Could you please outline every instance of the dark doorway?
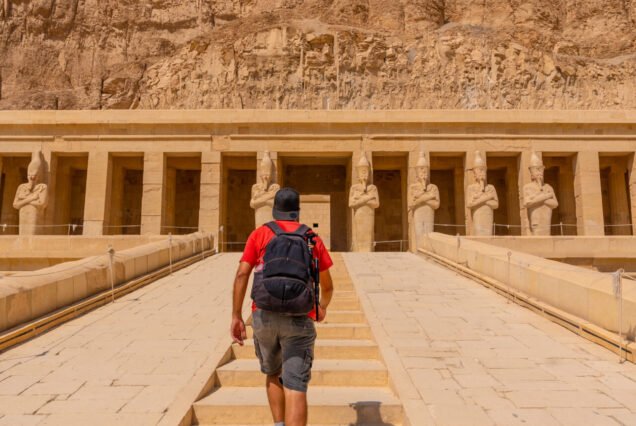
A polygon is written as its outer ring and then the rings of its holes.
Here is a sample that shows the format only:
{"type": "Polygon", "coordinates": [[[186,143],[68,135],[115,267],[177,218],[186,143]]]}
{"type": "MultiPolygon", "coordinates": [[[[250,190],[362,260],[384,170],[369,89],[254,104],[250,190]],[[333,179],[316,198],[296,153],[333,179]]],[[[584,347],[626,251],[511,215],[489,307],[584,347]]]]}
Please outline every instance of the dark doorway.
{"type": "Polygon", "coordinates": [[[250,207],[251,189],[256,181],[256,170],[241,170],[231,169],[227,171],[227,199],[226,226],[225,239],[223,243],[224,247],[224,251],[237,252],[243,251],[246,242],[250,234],[255,228],[255,219],[254,210],[250,207]]]}
{"type": "Polygon", "coordinates": [[[198,230],[200,198],[201,164],[201,156],[190,156],[170,155],[166,159],[164,194],[162,209],[162,234],[187,234],[195,232],[198,230]]]}
{"type": "Polygon", "coordinates": [[[141,228],[141,216],[143,189],[143,170],[144,164],[143,155],[126,156],[112,155],[110,159],[110,186],[108,198],[106,220],[104,226],[104,235],[139,235],[141,228]]]}
{"type": "Polygon", "coordinates": [[[53,217],[53,222],[56,226],[53,229],[53,233],[58,234],[81,235],[83,231],[84,210],[86,194],[86,187],[88,160],[88,154],[83,155],[63,156],[62,155],[54,157],[55,165],[55,198],[49,202],[49,208],[54,208],[53,217]]]}
{"type": "Polygon", "coordinates": [[[2,176],[2,191],[0,195],[2,199],[0,214],[0,235],[18,235],[19,211],[13,208],[13,203],[18,186],[27,182],[27,171],[28,165],[31,160],[30,156],[17,156],[13,157],[3,157],[2,176]]]}
{"type": "Polygon", "coordinates": [[[577,235],[576,202],[574,188],[574,173],[573,165],[574,157],[570,155],[553,155],[543,152],[543,161],[545,168],[544,179],[547,184],[551,185],[555,192],[560,206],[552,212],[552,225],[551,235],[577,235]]]}
{"type": "Polygon", "coordinates": [[[630,155],[608,155],[601,154],[599,159],[602,196],[603,212],[605,228],[605,235],[632,235],[633,228],[632,227],[631,200],[629,188],[630,168],[630,155]]]}
{"type": "Polygon", "coordinates": [[[518,177],[518,165],[520,160],[520,156],[506,156],[488,155],[488,168],[487,177],[488,183],[494,186],[497,192],[499,203],[499,207],[494,212],[495,235],[521,235],[521,222],[518,177]]]}
{"type": "Polygon", "coordinates": [[[375,238],[376,244],[375,251],[403,251],[407,248],[403,227],[403,212],[402,179],[401,170],[374,170],[374,183],[378,188],[379,196],[381,201],[380,206],[376,211],[375,224],[375,238]]]}
{"type": "Polygon", "coordinates": [[[309,158],[285,157],[283,161],[282,176],[282,185],[294,188],[302,195],[328,195],[330,199],[330,231],[331,251],[347,251],[349,246],[348,237],[348,183],[347,164],[349,160],[344,158],[323,158],[319,159],[309,158]]]}
{"type": "Polygon", "coordinates": [[[443,233],[451,235],[465,235],[465,227],[464,172],[464,155],[450,154],[440,153],[442,154],[431,153],[430,157],[431,171],[431,183],[437,185],[440,195],[440,207],[435,213],[435,232],[443,233]]]}

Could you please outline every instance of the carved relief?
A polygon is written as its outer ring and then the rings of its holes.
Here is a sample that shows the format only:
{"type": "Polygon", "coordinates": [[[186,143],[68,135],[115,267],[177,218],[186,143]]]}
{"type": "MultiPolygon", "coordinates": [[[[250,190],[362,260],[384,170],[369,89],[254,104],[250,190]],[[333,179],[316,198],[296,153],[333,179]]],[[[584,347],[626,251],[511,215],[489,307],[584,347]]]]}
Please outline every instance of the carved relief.
{"type": "Polygon", "coordinates": [[[376,186],[369,183],[371,167],[364,151],[357,166],[357,173],[358,183],[352,185],[349,198],[349,206],[353,212],[352,247],[352,251],[357,252],[373,252],[375,210],[380,206],[378,190],[376,186]]]}
{"type": "Polygon", "coordinates": [[[498,208],[499,204],[497,193],[494,186],[487,184],[487,168],[486,161],[479,151],[475,151],[475,158],[472,171],[476,182],[468,186],[466,196],[466,205],[470,212],[472,223],[470,235],[479,236],[491,236],[493,232],[494,210],[498,208]]]}
{"type": "Polygon", "coordinates": [[[43,181],[43,166],[42,155],[40,151],[35,151],[33,155],[27,171],[28,182],[18,186],[14,200],[13,207],[19,211],[19,235],[35,235],[44,233],[41,227],[44,223],[44,215],[48,202],[48,187],[43,181]]]}

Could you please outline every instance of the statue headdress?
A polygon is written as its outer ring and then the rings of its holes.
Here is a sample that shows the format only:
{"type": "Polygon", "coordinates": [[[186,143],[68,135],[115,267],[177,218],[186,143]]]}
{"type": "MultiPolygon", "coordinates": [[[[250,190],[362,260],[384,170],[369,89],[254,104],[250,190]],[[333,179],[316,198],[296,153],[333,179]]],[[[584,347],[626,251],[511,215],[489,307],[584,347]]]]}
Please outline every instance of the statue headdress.
{"type": "Polygon", "coordinates": [[[273,162],[270,156],[269,151],[264,151],[263,157],[261,161],[261,174],[267,174],[270,176],[272,175],[273,167],[273,162]]]}
{"type": "Polygon", "coordinates": [[[28,166],[28,174],[31,175],[40,175],[42,170],[42,166],[41,151],[37,150],[32,153],[32,157],[31,161],[28,166]]]}
{"type": "Polygon", "coordinates": [[[358,163],[357,167],[360,168],[364,167],[369,168],[370,168],[370,164],[368,160],[365,152],[364,151],[361,153],[361,157],[358,163]]]}
{"type": "Polygon", "coordinates": [[[534,167],[543,167],[543,164],[542,159],[537,153],[533,151],[531,156],[530,165],[529,167],[533,168],[534,167]]]}
{"type": "Polygon", "coordinates": [[[428,168],[430,167],[429,162],[424,151],[422,151],[419,153],[419,157],[416,167],[421,168],[428,168]]]}
{"type": "Polygon", "coordinates": [[[475,156],[473,166],[473,168],[485,168],[487,167],[486,162],[486,160],[482,155],[480,151],[475,151],[475,156]]]}

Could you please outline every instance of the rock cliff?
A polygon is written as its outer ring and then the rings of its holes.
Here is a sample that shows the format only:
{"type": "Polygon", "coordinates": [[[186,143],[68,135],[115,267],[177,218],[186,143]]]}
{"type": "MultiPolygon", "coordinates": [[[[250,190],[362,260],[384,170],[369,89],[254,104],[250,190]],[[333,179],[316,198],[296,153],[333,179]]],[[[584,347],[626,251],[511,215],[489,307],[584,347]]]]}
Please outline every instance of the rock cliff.
{"type": "Polygon", "coordinates": [[[636,0],[0,0],[0,109],[223,108],[290,108],[331,109],[446,108],[611,109],[636,108],[636,0]]]}

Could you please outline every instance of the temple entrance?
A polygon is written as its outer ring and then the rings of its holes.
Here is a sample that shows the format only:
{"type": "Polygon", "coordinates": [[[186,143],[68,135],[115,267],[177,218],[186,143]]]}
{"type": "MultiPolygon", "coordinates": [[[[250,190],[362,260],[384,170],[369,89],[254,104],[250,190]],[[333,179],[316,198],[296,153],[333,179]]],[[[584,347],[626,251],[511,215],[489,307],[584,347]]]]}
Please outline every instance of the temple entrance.
{"type": "Polygon", "coordinates": [[[64,155],[56,155],[53,159],[53,165],[52,170],[55,170],[54,189],[55,197],[49,200],[48,212],[53,215],[52,222],[56,226],[46,233],[56,234],[81,235],[83,231],[84,210],[85,204],[88,161],[88,154],[70,156],[64,155]]]}
{"type": "Polygon", "coordinates": [[[466,235],[465,218],[464,181],[465,158],[464,154],[447,153],[431,153],[430,157],[431,173],[431,183],[437,185],[440,195],[440,207],[435,213],[435,224],[434,231],[451,235],[466,235]]]}
{"type": "Polygon", "coordinates": [[[488,183],[494,186],[497,192],[499,201],[499,207],[494,212],[494,235],[521,235],[521,225],[519,191],[518,175],[520,156],[499,156],[493,153],[488,153],[488,166],[487,179],[488,183]]]}
{"type": "Polygon", "coordinates": [[[576,204],[574,186],[574,169],[573,165],[574,159],[574,155],[558,155],[543,152],[543,161],[545,168],[544,179],[547,184],[551,185],[555,192],[559,203],[559,207],[553,211],[551,235],[577,235],[576,204]]]}
{"type": "Polygon", "coordinates": [[[107,208],[106,219],[104,225],[104,235],[139,235],[141,228],[141,216],[143,185],[143,175],[144,159],[142,154],[132,155],[110,155],[110,183],[106,202],[107,208]]]}
{"type": "Polygon", "coordinates": [[[243,251],[248,237],[255,228],[255,212],[250,206],[251,193],[252,187],[257,181],[256,168],[256,155],[247,156],[222,156],[222,201],[221,206],[225,206],[221,212],[223,231],[220,238],[219,245],[222,251],[238,252],[243,251]]]}
{"type": "Polygon", "coordinates": [[[331,251],[348,251],[350,244],[350,223],[348,203],[348,191],[350,184],[349,170],[351,161],[350,157],[305,157],[281,156],[280,182],[282,186],[288,186],[297,190],[301,195],[301,221],[315,228],[327,245],[330,241],[331,251]],[[325,224],[320,218],[326,215],[329,211],[329,223],[325,224]],[[327,211],[325,205],[329,206],[327,211]]]}
{"type": "Polygon", "coordinates": [[[603,212],[605,228],[605,235],[632,235],[631,202],[629,188],[631,161],[630,155],[622,155],[600,154],[599,161],[602,196],[603,212]]]}
{"type": "Polygon", "coordinates": [[[175,155],[166,156],[166,161],[163,204],[162,202],[162,234],[188,234],[194,232],[198,229],[199,217],[201,172],[201,156],[175,155]]]}
{"type": "Polygon", "coordinates": [[[373,184],[377,186],[380,202],[379,208],[375,210],[374,250],[379,252],[394,251],[408,251],[408,221],[406,216],[407,208],[406,192],[407,184],[408,156],[404,155],[373,155],[373,184]]]}
{"type": "Polygon", "coordinates": [[[17,235],[19,230],[18,228],[19,222],[19,211],[13,208],[13,203],[16,192],[19,185],[27,182],[27,168],[31,160],[30,156],[13,156],[9,157],[2,157],[1,177],[0,186],[1,194],[0,207],[0,235],[17,235]]]}

